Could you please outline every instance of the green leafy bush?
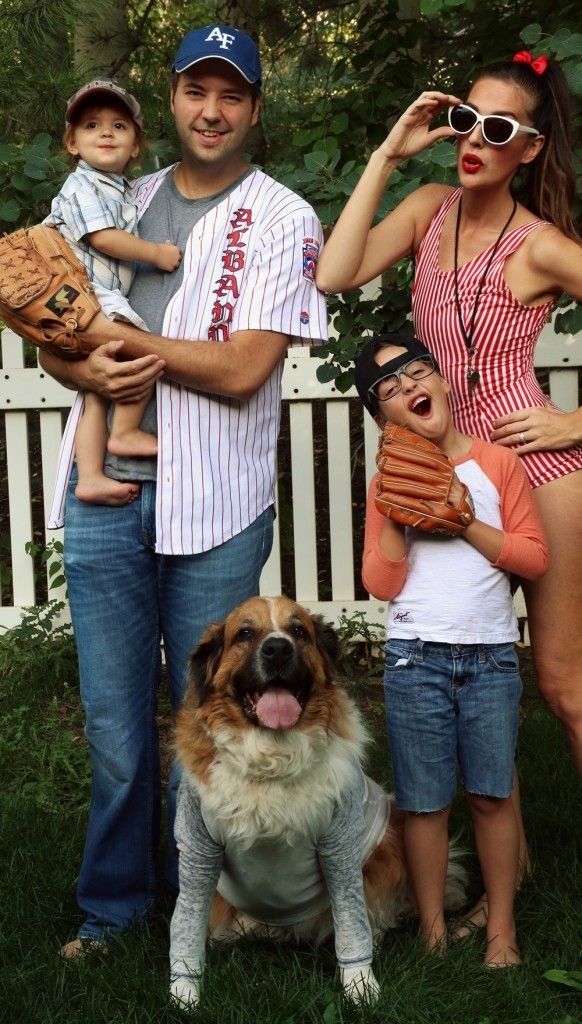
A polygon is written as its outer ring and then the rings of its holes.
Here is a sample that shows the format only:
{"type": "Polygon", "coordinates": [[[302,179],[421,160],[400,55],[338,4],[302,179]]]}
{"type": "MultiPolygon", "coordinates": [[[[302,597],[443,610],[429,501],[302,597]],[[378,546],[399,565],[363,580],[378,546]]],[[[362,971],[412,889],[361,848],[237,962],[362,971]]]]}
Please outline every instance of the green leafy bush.
{"type": "Polygon", "coordinates": [[[19,626],[0,634],[0,715],[2,722],[0,733],[0,771],[5,795],[28,797],[39,809],[60,814],[65,806],[74,811],[85,809],[88,803],[90,773],[88,756],[82,729],[82,712],[78,690],[76,649],[70,625],[61,618],[65,606],[63,602],[51,602],[25,614],[19,626]]]}

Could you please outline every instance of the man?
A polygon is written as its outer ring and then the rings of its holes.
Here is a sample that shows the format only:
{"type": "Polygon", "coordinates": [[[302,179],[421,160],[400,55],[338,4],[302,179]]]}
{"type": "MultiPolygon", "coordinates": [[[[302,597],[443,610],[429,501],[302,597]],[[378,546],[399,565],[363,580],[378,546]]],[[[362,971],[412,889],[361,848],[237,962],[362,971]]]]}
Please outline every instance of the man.
{"type": "MultiPolygon", "coordinates": [[[[142,425],[158,435],[158,462],[108,456],[105,471],[115,479],[141,481],[138,500],[115,509],[77,501],[68,479],[82,398],[78,397],[66,429],[50,526],[65,524],[65,564],[93,770],[93,791],[84,857],[78,885],[78,902],[86,917],[76,938],[61,950],[66,957],[77,956],[145,919],[154,902],[160,796],[158,743],[154,716],[160,669],[160,636],[163,640],[173,708],[180,703],[188,654],[208,622],[222,618],[241,600],[258,592],[259,576],[271,548],[276,454],[283,358],[290,339],[310,343],[328,336],[324,301],[314,284],[315,265],[322,231],[313,210],[296,195],[247,163],[244,154],[246,136],[259,117],[260,62],[256,44],[239,30],[218,24],[189,32],[180,45],[173,68],[171,103],[181,147],[180,162],[137,182],[134,193],[140,212],[140,237],[171,241],[184,251],[183,263],[173,275],[140,266],[129,296],[130,305],[143,317],[153,334],[98,317],[89,332],[96,349],[83,361],[72,365],[44,353],[42,366],[62,383],[118,400],[135,400],[157,379],[157,402],[142,425]]],[[[176,849],[171,841],[165,876],[170,886],[177,887],[176,849]]],[[[176,772],[169,786],[169,836],[173,830],[176,772]]]]}

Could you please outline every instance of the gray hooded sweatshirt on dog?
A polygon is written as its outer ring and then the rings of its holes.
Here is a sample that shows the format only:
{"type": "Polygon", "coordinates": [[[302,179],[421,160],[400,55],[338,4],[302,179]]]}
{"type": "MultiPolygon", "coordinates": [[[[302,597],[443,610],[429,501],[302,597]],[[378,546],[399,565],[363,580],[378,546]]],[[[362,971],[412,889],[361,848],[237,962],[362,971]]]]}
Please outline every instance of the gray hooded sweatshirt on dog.
{"type": "Polygon", "coordinates": [[[232,906],[266,925],[289,927],[323,912],[331,906],[334,925],[336,956],[341,967],[368,966],[372,959],[372,937],[364,898],[362,866],[382,837],[389,820],[389,803],[386,793],[355,764],[350,786],[343,791],[341,801],[332,807],[328,823],[318,837],[302,836],[292,843],[277,837],[262,838],[249,846],[229,835],[223,821],[216,821],[201,804],[200,795],[192,779],[185,774],[180,785],[175,831],[180,857],[180,890],[171,924],[171,943],[170,956],[172,978],[200,976],[204,964],[209,908],[215,888],[232,906]]]}

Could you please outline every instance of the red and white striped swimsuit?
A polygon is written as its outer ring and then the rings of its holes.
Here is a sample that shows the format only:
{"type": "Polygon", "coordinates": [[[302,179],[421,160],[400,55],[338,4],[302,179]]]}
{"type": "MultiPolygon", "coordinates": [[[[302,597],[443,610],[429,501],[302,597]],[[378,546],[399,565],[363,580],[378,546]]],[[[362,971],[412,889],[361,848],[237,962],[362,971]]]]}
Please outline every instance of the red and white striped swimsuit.
{"type": "MultiPolygon", "coordinates": [[[[490,442],[493,421],[510,412],[532,406],[556,407],[543,393],[536,378],[533,366],[534,347],[554,302],[532,307],[524,305],[515,298],[506,284],[503,273],[505,259],[518,248],[529,233],[544,226],[544,221],[533,221],[506,233],[499,245],[481,292],[475,323],[473,368],[481,375],[475,389],[470,389],[467,380],[469,353],[459,324],[455,302],[454,271],[441,271],[439,267],[439,245],[444,218],[463,192],[459,187],[450,194],[435,215],[418,250],[412,297],[413,318],[417,337],[432,351],[451,386],[450,403],[456,427],[464,433],[476,435],[490,442]]],[[[582,468],[582,445],[563,450],[536,452],[520,456],[533,488],[582,468]]],[[[458,269],[458,290],[464,325],[469,327],[476,294],[491,251],[491,247],[458,269]]]]}

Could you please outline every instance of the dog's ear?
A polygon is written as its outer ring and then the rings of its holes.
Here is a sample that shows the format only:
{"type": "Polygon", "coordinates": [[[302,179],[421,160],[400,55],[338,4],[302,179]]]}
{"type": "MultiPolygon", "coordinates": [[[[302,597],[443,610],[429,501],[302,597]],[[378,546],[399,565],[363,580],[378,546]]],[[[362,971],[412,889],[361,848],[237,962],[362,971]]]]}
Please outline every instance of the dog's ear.
{"type": "Polygon", "coordinates": [[[212,681],[223,650],[224,638],[224,623],[216,623],[207,628],[203,635],[199,644],[190,655],[188,677],[191,686],[195,688],[200,705],[208,696],[212,687],[212,681]]]}
{"type": "Polygon", "coordinates": [[[341,649],[339,639],[335,630],[332,625],[324,621],[321,615],[311,615],[315,630],[316,644],[319,650],[334,669],[338,669],[341,649]]]}

